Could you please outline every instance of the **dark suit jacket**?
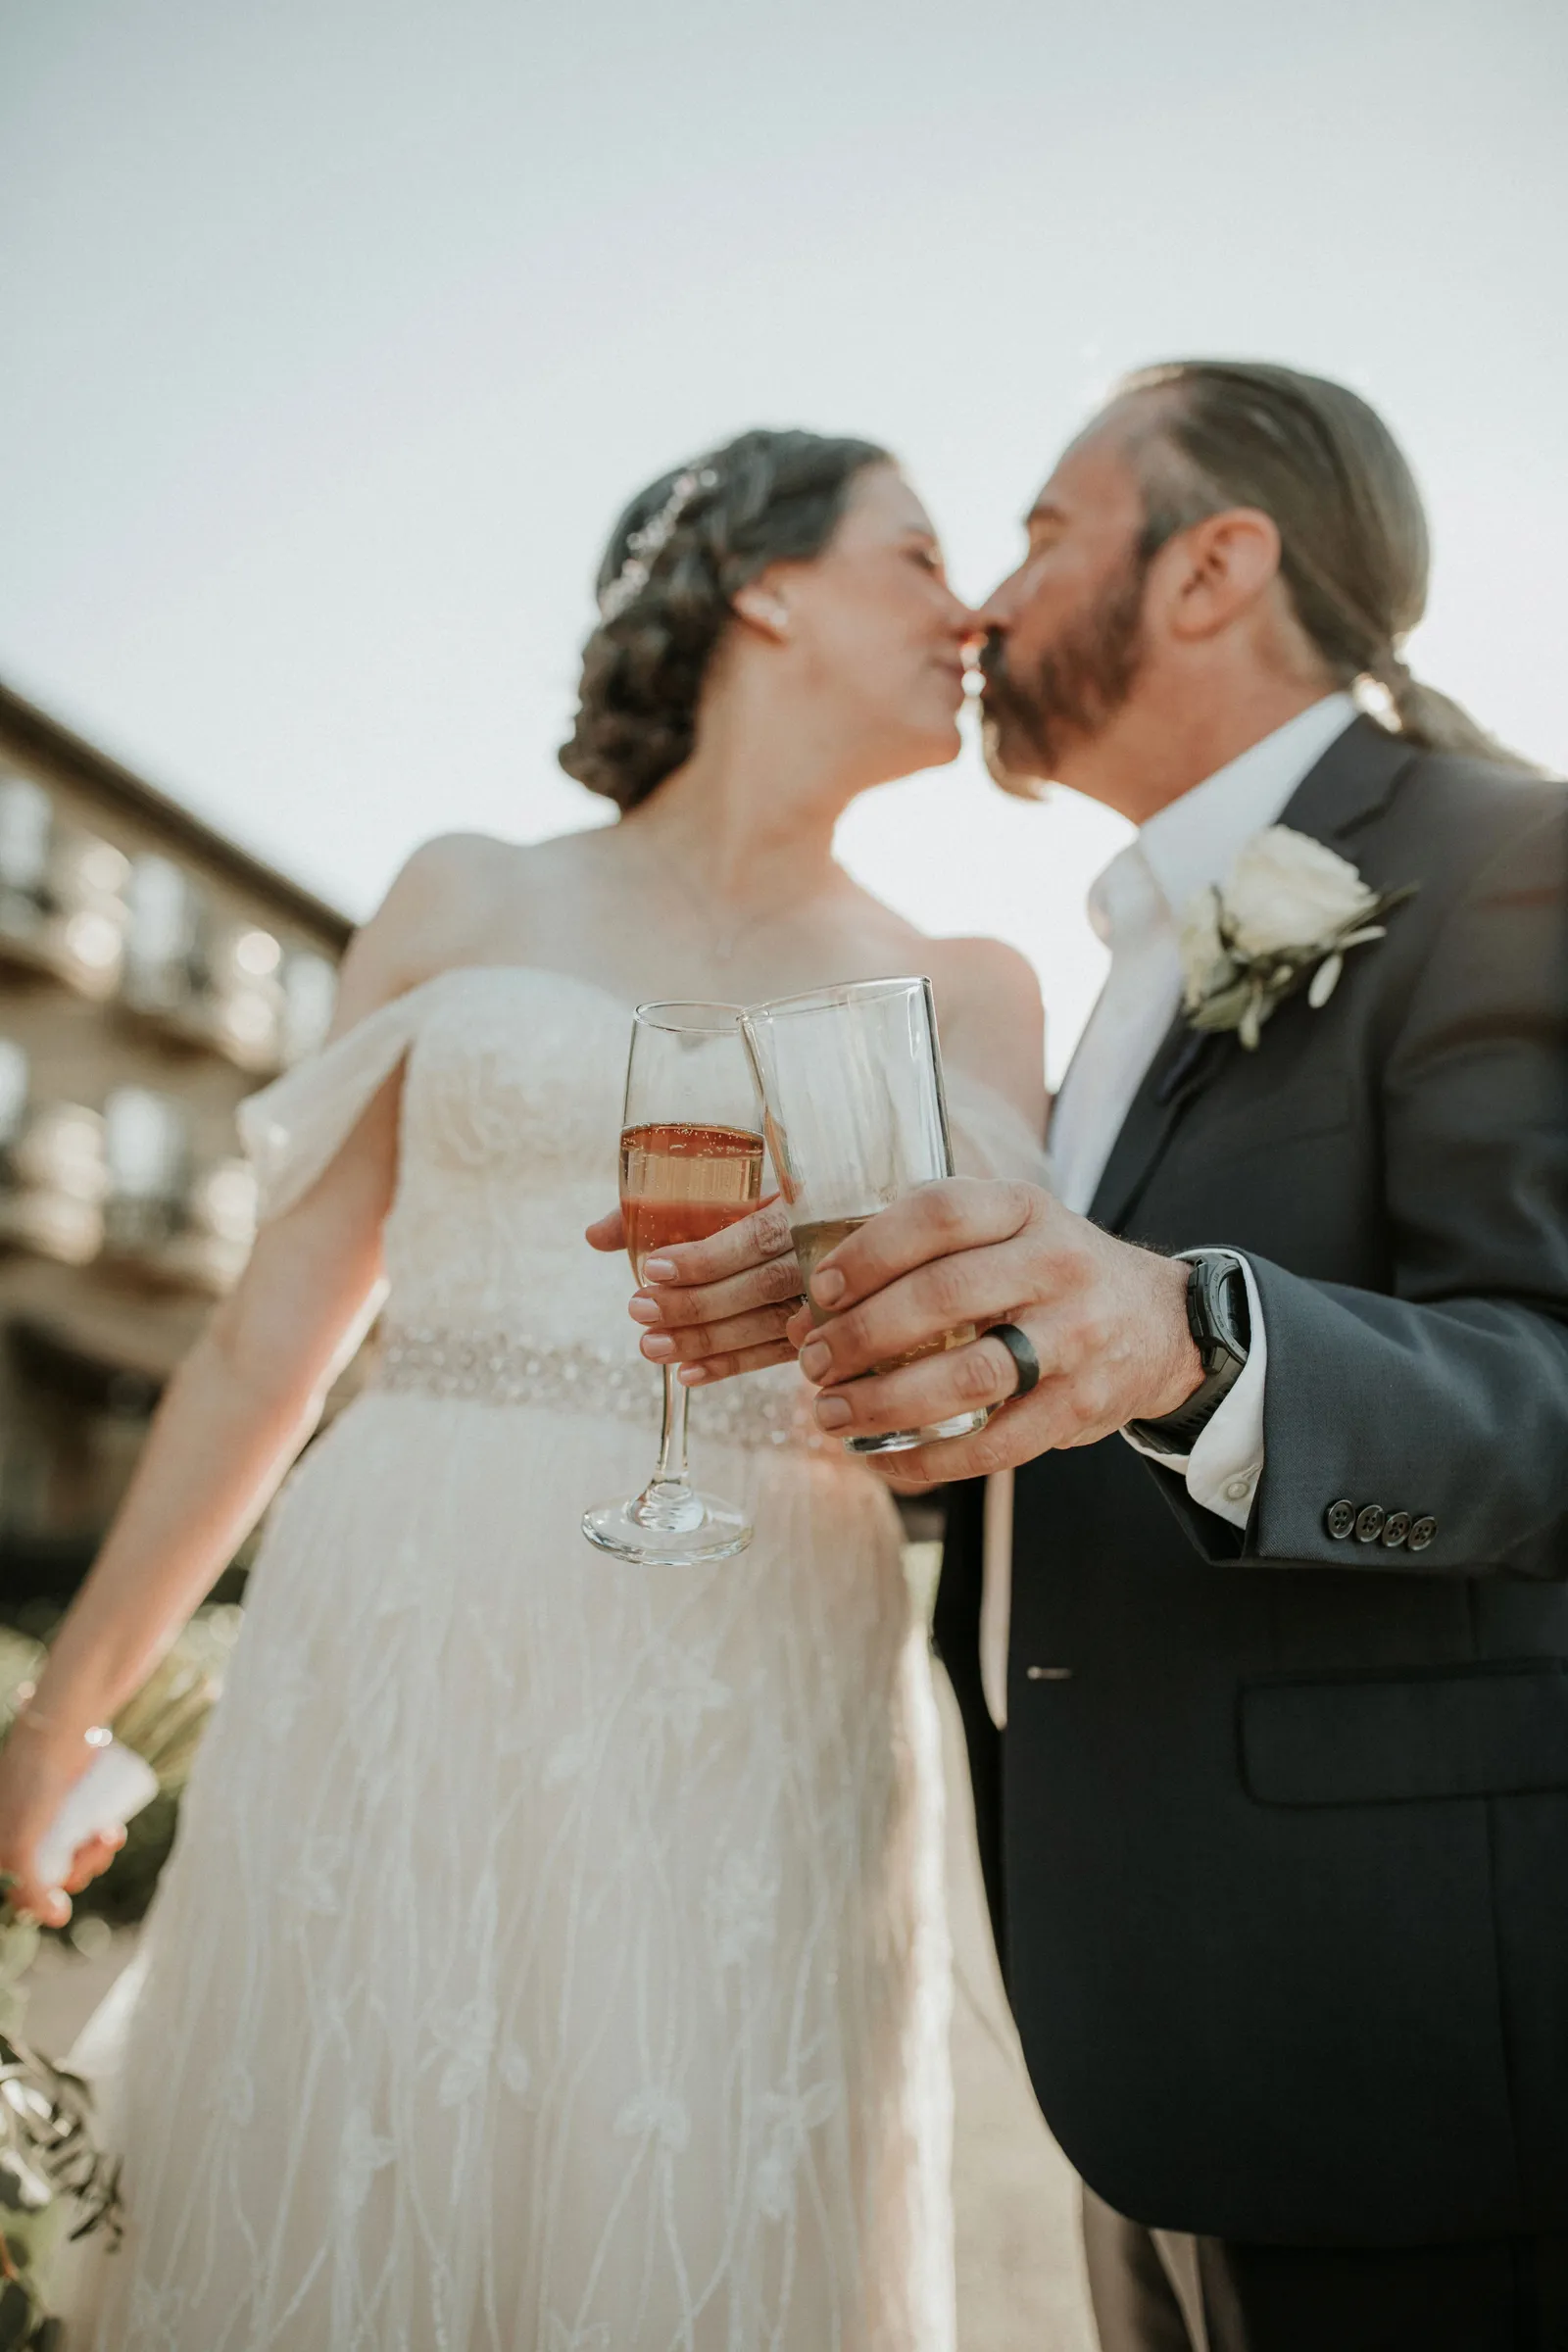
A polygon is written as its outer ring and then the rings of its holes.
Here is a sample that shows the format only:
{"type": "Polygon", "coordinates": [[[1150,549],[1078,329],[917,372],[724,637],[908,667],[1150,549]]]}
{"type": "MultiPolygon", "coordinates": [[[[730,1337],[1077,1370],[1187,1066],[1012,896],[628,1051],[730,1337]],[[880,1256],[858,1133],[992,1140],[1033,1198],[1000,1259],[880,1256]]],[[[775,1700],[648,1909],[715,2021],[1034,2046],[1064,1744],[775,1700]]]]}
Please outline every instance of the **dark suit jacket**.
{"type": "Polygon", "coordinates": [[[1065,2150],[1103,2199],[1144,2223],[1250,2240],[1394,2244],[1568,2227],[1568,805],[1563,786],[1446,756],[1419,754],[1361,719],[1304,780],[1283,821],[1337,848],[1378,888],[1419,883],[1382,942],[1354,952],[1327,1007],[1288,1001],[1253,1051],[1173,1029],[1131,1109],[1093,1205],[1099,1223],[1161,1248],[1229,1243],[1252,1255],[1267,1328],[1266,1467],[1245,1538],[1117,1439],[1031,1463],[1017,1475],[1008,1730],[998,1738],[979,1691],[979,1490],[956,1490],[936,1627],[970,1738],[982,1848],[1004,1968],[1038,2097],[1065,2150]],[[1437,1521],[1419,1552],[1329,1532],[1340,1501],[1437,1521]]]}

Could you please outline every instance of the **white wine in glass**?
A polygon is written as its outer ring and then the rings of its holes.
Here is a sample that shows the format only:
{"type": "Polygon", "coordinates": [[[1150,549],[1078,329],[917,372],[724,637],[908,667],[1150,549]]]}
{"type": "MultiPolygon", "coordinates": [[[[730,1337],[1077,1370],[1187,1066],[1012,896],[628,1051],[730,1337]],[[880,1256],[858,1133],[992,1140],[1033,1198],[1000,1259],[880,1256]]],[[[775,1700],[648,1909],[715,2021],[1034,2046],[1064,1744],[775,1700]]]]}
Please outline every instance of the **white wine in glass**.
{"type": "MultiPolygon", "coordinates": [[[[665,1248],[708,1237],[753,1212],[760,1200],[763,1154],[758,1096],[735,1006],[695,1003],[640,1005],[634,1017],[620,1147],[620,1198],[628,1253],[639,1283],[648,1259],[665,1248]]],[[[596,1546],[636,1564],[689,1566],[738,1553],[750,1543],[754,1531],[739,1507],[692,1488],[687,1459],[688,1388],[677,1380],[674,1360],[662,1368],[663,1412],[658,1465],[640,1494],[595,1507],[583,1516],[583,1534],[596,1546]]]]}
{"type": "MultiPolygon", "coordinates": [[[[953,1165],[934,1006],[929,980],[917,977],[843,984],[749,1008],[742,1023],[763,1099],[765,1133],[790,1218],[795,1250],[814,1321],[828,1320],[810,1299],[809,1284],[821,1260],[872,1217],[914,1189],[953,1175],[953,1165]]],[[[987,1408],[973,1408],[930,1425],[843,1441],[852,1453],[888,1453],[972,1433],[986,1424],[987,1408]]],[[[976,1328],[967,1322],[872,1369],[878,1375],[974,1341],[976,1328]]]]}

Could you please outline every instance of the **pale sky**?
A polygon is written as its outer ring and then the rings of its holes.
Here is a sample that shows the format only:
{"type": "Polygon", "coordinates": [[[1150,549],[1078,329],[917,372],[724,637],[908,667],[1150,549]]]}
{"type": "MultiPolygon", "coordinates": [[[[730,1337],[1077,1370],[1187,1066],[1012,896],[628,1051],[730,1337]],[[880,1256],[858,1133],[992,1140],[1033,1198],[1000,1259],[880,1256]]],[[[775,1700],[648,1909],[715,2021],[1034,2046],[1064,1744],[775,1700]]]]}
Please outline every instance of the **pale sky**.
{"type": "MultiPolygon", "coordinates": [[[[1415,665],[1537,757],[1568,762],[1559,578],[1568,526],[1562,416],[1568,339],[1563,264],[1568,13],[1554,0],[996,0],[968,13],[927,0],[575,0],[570,8],[508,0],[0,0],[0,674],[357,915],[419,837],[459,826],[531,839],[590,819],[595,806],[557,769],[601,537],[630,491],[676,460],[759,421],[865,433],[896,448],[939,519],[959,590],[977,599],[1016,558],[1019,515],[1076,423],[1123,367],[1180,354],[1267,356],[1342,376],[1382,406],[1417,462],[1437,525],[1438,587],[1415,665]]],[[[1120,827],[1069,795],[1039,808],[1004,802],[971,760],[863,802],[845,824],[844,853],[871,886],[935,930],[993,929],[1024,946],[1043,973],[1058,1063],[1099,980],[1081,898],[1120,827]]]]}

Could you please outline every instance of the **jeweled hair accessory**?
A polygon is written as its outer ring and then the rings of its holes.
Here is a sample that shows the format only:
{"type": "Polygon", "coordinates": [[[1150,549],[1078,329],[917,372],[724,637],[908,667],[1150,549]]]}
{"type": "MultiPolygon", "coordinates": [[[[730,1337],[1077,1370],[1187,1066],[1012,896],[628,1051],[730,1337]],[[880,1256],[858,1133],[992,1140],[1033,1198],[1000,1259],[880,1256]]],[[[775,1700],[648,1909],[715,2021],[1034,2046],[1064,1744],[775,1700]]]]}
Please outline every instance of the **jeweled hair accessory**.
{"type": "Polygon", "coordinates": [[[645,524],[629,535],[627,545],[628,553],[616,576],[600,595],[599,608],[602,621],[611,623],[632,604],[648,585],[654,564],[672,536],[689,505],[702,492],[715,487],[719,478],[714,467],[707,466],[697,470],[686,470],[677,476],[662,509],[645,524]]]}

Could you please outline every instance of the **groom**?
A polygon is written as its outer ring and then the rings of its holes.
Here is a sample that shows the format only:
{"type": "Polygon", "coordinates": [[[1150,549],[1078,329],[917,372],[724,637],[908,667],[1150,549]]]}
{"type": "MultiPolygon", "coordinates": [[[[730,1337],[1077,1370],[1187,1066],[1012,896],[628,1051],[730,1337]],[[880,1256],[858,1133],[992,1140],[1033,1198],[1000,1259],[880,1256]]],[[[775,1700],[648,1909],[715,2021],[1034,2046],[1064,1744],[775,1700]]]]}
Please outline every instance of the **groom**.
{"type": "MultiPolygon", "coordinates": [[[[981,1400],[999,1407],[980,1437],[891,1458],[901,1484],[947,1484],[1016,1466],[1010,1559],[978,1482],[956,1488],[936,1625],[969,1736],[983,1858],[1008,1987],[1043,2110],[1083,2176],[1092,2295],[1105,2352],[1545,2352],[1568,2337],[1568,802],[1407,672],[1397,649],[1425,603],[1426,524],[1406,463],[1375,414],[1343,388],[1279,368],[1200,363],[1136,377],[1066,454],[1029,515],[1029,554],[985,609],[988,734],[1003,781],[1054,778],[1116,808],[1141,828],[1093,894],[1111,971],[1054,1109],[1060,1200],[1019,1184],[960,1182],[913,1195],[841,1246],[812,1286],[833,1320],[802,1339],[823,1427],[847,1435],[933,1421],[981,1400]],[[877,1378],[868,1369],[968,1319],[995,1335],[877,1378]],[[1392,730],[1358,714],[1345,688],[1367,676],[1386,689],[1392,730]]],[[[687,1357],[702,1356],[703,1285],[722,1276],[730,1313],[747,1227],[688,1250],[664,1310],[687,1357]]]]}

